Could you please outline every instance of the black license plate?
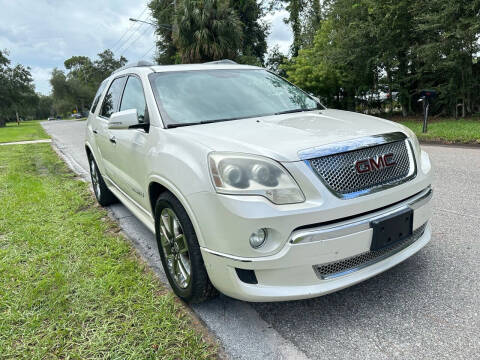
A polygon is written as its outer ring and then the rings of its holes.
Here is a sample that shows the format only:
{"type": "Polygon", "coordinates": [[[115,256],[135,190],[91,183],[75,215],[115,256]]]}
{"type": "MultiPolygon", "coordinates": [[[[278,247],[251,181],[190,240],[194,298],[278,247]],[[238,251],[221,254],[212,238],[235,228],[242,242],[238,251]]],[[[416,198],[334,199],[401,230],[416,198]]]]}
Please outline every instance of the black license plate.
{"type": "Polygon", "coordinates": [[[373,251],[392,245],[397,242],[401,241],[412,235],[413,227],[413,210],[409,208],[377,220],[372,221],[370,224],[373,230],[373,236],[370,250],[373,251]]]}

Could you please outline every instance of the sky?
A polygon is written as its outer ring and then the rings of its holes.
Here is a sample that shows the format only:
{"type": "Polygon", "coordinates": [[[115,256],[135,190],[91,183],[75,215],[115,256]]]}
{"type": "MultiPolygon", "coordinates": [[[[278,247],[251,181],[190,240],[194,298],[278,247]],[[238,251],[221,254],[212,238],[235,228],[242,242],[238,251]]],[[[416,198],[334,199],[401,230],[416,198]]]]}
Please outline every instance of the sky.
{"type": "MultiPolygon", "coordinates": [[[[90,0],[0,0],[0,50],[8,49],[9,57],[13,64],[18,63],[30,67],[37,93],[49,94],[51,90],[49,80],[52,69],[56,67],[62,69],[64,61],[74,55],[81,55],[95,58],[97,54],[108,48],[114,51],[115,56],[123,55],[130,61],[136,61],[141,59],[152,60],[155,49],[154,45],[155,41],[154,29],[151,25],[129,22],[130,17],[151,21],[149,12],[146,7],[147,1],[90,0]]],[[[265,20],[272,25],[268,41],[269,48],[277,44],[282,52],[287,53],[292,39],[290,28],[283,22],[286,12],[280,11],[274,14],[266,16],[265,20]]]]}

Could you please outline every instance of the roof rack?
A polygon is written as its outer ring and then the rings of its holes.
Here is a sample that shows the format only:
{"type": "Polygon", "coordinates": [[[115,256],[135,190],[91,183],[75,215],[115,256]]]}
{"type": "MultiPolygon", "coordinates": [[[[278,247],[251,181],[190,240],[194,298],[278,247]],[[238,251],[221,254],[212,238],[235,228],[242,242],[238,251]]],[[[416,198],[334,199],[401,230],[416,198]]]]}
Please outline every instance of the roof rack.
{"type": "Polygon", "coordinates": [[[221,59],[223,60],[219,60],[202,63],[205,64],[239,64],[234,61],[229,59],[221,59]]]}
{"type": "Polygon", "coordinates": [[[146,67],[153,66],[154,64],[150,62],[143,60],[140,61],[128,64],[112,72],[115,73],[116,73],[129,68],[136,67],[146,67]]]}

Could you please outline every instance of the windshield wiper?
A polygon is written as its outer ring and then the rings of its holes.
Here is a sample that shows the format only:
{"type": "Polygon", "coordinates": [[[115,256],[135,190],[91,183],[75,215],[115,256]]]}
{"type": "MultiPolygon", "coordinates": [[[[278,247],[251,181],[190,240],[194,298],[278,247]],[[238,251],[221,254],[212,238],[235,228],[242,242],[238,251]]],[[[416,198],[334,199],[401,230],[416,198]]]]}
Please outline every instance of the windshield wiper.
{"type": "Polygon", "coordinates": [[[233,117],[235,118],[230,118],[211,120],[206,120],[198,122],[180,123],[167,124],[167,128],[172,128],[188,126],[203,124],[206,124],[220,122],[231,121],[236,120],[250,118],[248,117],[233,117]]]}
{"type": "Polygon", "coordinates": [[[311,109],[296,109],[283,111],[274,113],[274,115],[278,115],[285,114],[301,112],[311,111],[318,110],[315,108],[311,109]]]}
{"type": "Polygon", "coordinates": [[[192,122],[184,123],[177,123],[167,124],[166,128],[174,128],[188,126],[203,124],[212,123],[216,121],[209,120],[209,121],[192,122]]]}

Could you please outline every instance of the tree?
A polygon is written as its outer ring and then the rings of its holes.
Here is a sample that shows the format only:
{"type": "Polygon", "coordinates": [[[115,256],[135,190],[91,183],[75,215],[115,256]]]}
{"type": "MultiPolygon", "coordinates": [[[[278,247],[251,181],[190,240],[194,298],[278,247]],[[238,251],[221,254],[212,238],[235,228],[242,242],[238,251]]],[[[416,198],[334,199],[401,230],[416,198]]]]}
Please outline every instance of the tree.
{"type": "Polygon", "coordinates": [[[173,37],[183,63],[196,63],[222,59],[225,58],[235,58],[239,55],[239,51],[241,47],[242,35],[241,23],[235,11],[231,8],[228,0],[194,0],[190,1],[183,1],[177,6],[181,6],[177,13],[173,37]]]}
{"type": "Polygon", "coordinates": [[[175,1],[151,0],[149,6],[153,18],[157,25],[157,54],[156,61],[161,64],[172,64],[186,62],[195,62],[214,59],[229,58],[242,63],[257,65],[262,65],[267,48],[268,25],[262,20],[266,11],[265,0],[179,0],[175,1]]]}
{"type": "Polygon", "coordinates": [[[266,68],[283,77],[287,76],[285,69],[281,66],[286,64],[288,60],[287,56],[283,54],[280,50],[278,44],[269,51],[266,58],[265,63],[266,68]]]}
{"type": "Polygon", "coordinates": [[[97,55],[99,57],[93,62],[94,74],[94,79],[96,83],[96,87],[106,78],[111,75],[112,72],[126,65],[128,61],[124,56],[120,56],[120,58],[116,59],[112,51],[108,49],[97,55]]]}
{"type": "Polygon", "coordinates": [[[111,50],[106,50],[98,54],[98,58],[94,60],[84,56],[74,56],[64,61],[66,72],[59,69],[53,69],[50,81],[52,86],[53,110],[58,114],[64,114],[74,111],[85,111],[91,103],[100,83],[114,71],[127,63],[127,59],[122,56],[116,60],[111,50]]]}
{"type": "Polygon", "coordinates": [[[304,0],[283,0],[287,3],[286,8],[289,13],[289,17],[286,21],[286,23],[290,24],[292,28],[293,36],[293,41],[291,49],[292,56],[297,56],[299,51],[301,48],[301,21],[300,17],[301,11],[304,6],[304,0]]]}
{"type": "Polygon", "coordinates": [[[35,113],[35,118],[38,119],[45,119],[52,115],[53,111],[53,98],[50,96],[42,95],[38,95],[38,102],[35,113]]]}
{"type": "Polygon", "coordinates": [[[33,82],[29,68],[19,64],[11,66],[8,57],[8,51],[0,51],[0,127],[4,127],[7,120],[20,116],[25,117],[30,116],[34,111],[39,98],[35,94],[33,82]]]}
{"type": "Polygon", "coordinates": [[[475,67],[478,62],[478,54],[480,50],[478,39],[480,35],[480,1],[460,0],[443,1],[432,0],[421,9],[416,5],[416,29],[419,33],[426,34],[425,40],[421,42],[414,48],[417,59],[420,85],[427,87],[435,87],[440,93],[440,97],[437,101],[437,105],[443,106],[445,113],[459,115],[459,109],[463,117],[474,111],[475,105],[478,100],[478,88],[479,78],[475,76],[475,67]]]}
{"type": "Polygon", "coordinates": [[[349,85],[347,81],[342,82],[342,80],[341,71],[332,64],[330,59],[326,55],[326,50],[329,45],[329,36],[331,29],[332,22],[327,21],[322,23],[322,27],[316,35],[313,48],[300,49],[298,56],[280,66],[281,69],[286,72],[288,79],[303,89],[321,98],[324,103],[330,106],[339,106],[340,93],[342,92],[342,87],[348,87],[349,85]]]}
{"type": "Polygon", "coordinates": [[[284,21],[291,26],[293,35],[293,41],[291,47],[291,54],[293,57],[297,56],[300,49],[312,46],[315,34],[319,27],[322,19],[322,13],[321,0],[270,0],[269,10],[271,11],[283,9],[286,9],[289,15],[284,21]]]}
{"type": "Polygon", "coordinates": [[[176,17],[176,6],[178,6],[176,1],[151,0],[148,5],[155,22],[157,23],[156,32],[158,41],[156,42],[157,52],[156,62],[160,64],[174,64],[180,62],[180,59],[178,55],[178,49],[173,39],[173,29],[176,17]],[[172,30],[165,27],[166,24],[172,26],[172,30]]]}
{"type": "Polygon", "coordinates": [[[5,53],[0,50],[0,127],[4,127],[6,122],[5,115],[6,117],[5,111],[10,105],[11,101],[10,94],[8,90],[9,86],[9,80],[7,76],[7,71],[10,61],[7,57],[5,53]]]}
{"type": "MultiPolygon", "coordinates": [[[[334,105],[353,110],[358,108],[359,102],[380,92],[398,92],[403,115],[422,110],[417,102],[420,90],[427,88],[436,89],[440,95],[433,105],[433,112],[465,116],[480,110],[479,52],[480,22],[480,0],[433,0],[426,3],[412,0],[324,0],[321,8],[314,2],[317,9],[311,14],[319,14],[317,20],[320,24],[312,44],[308,40],[309,36],[302,24],[308,23],[304,18],[305,8],[299,5],[301,1],[308,6],[308,0],[277,0],[286,5],[290,15],[288,20],[294,30],[294,42],[291,54],[299,53],[283,66],[291,80],[315,92],[330,94],[330,86],[338,86],[334,105]],[[322,70],[331,72],[326,79],[322,70]],[[337,81],[327,81],[336,77],[337,81]]],[[[393,97],[390,95],[390,109],[393,109],[393,97]]],[[[383,111],[381,102],[378,107],[383,111]]]]}
{"type": "Polygon", "coordinates": [[[267,43],[266,39],[268,35],[269,27],[262,19],[265,14],[265,9],[262,1],[258,2],[257,0],[236,0],[232,2],[232,7],[236,12],[241,23],[243,36],[240,51],[239,62],[255,65],[262,65],[264,62],[264,57],[267,51],[267,43]]]}

